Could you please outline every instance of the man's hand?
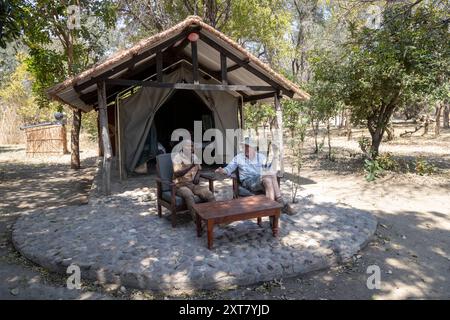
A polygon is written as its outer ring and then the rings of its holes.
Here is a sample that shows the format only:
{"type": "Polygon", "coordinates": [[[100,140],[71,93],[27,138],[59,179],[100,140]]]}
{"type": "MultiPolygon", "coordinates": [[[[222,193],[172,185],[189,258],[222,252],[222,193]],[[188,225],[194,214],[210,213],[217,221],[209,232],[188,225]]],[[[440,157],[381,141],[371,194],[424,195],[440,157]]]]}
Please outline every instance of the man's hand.
{"type": "Polygon", "coordinates": [[[194,177],[193,179],[193,183],[196,185],[198,185],[200,182],[200,171],[198,171],[194,177]]]}
{"type": "Polygon", "coordinates": [[[219,173],[225,175],[226,175],[226,170],[225,172],[224,168],[220,167],[216,169],[215,172],[215,173],[219,173]]]}
{"type": "Polygon", "coordinates": [[[176,171],[174,173],[174,177],[177,178],[183,176],[193,168],[197,165],[192,163],[190,166],[182,170],[176,171]]]}

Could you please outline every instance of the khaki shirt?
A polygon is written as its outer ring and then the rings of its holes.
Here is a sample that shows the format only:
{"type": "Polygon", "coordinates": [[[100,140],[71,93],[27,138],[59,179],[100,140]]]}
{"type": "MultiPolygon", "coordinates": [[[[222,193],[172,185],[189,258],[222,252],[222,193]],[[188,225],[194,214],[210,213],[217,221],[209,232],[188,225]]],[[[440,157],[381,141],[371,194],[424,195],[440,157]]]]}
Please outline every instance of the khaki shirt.
{"type": "MultiPolygon", "coordinates": [[[[184,175],[177,178],[173,177],[174,182],[178,186],[183,186],[192,183],[198,171],[201,170],[201,165],[197,164],[184,175]]],[[[172,158],[173,164],[173,169],[174,173],[180,171],[184,170],[189,167],[190,167],[192,163],[191,159],[187,158],[183,153],[178,153],[172,158]]],[[[194,162],[198,162],[198,159],[194,154],[192,158],[194,162]]]]}

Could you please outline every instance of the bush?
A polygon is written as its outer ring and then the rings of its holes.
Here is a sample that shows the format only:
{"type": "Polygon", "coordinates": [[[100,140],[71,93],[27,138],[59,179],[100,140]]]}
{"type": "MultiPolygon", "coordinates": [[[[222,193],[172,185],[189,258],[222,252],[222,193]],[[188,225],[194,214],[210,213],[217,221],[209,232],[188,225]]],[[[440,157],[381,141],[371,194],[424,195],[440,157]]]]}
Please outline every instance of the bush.
{"type": "Polygon", "coordinates": [[[430,175],[436,173],[437,169],[435,166],[429,163],[425,160],[422,158],[420,158],[415,161],[415,168],[414,168],[416,173],[423,176],[424,175],[430,175]]]}
{"type": "Polygon", "coordinates": [[[359,146],[363,153],[367,156],[370,154],[371,141],[370,140],[368,137],[363,136],[359,138],[358,141],[359,146]]]}
{"type": "Polygon", "coordinates": [[[379,164],[382,169],[390,171],[394,171],[396,172],[400,170],[400,166],[398,162],[393,158],[391,153],[387,152],[389,153],[384,153],[379,155],[377,158],[377,160],[379,164]]]}
{"type": "Polygon", "coordinates": [[[97,112],[93,111],[87,113],[83,113],[82,118],[82,124],[81,126],[82,130],[88,134],[89,140],[93,141],[97,141],[98,137],[97,115],[97,112]]]}
{"type": "Polygon", "coordinates": [[[364,165],[364,169],[366,173],[366,180],[370,182],[381,176],[383,172],[383,168],[382,168],[377,160],[367,159],[366,158],[364,165]]]}

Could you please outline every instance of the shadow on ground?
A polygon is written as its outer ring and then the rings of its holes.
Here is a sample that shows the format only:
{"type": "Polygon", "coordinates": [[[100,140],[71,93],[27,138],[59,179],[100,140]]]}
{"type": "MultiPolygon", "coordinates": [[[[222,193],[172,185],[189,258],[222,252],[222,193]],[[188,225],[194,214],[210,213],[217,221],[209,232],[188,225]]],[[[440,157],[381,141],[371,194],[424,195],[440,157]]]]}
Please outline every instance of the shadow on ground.
{"type": "Polygon", "coordinates": [[[46,206],[60,206],[84,203],[87,201],[86,196],[91,184],[93,173],[95,169],[92,165],[94,164],[95,158],[89,158],[83,161],[83,166],[81,170],[71,170],[68,164],[40,164],[36,165],[21,163],[0,163],[0,193],[2,196],[0,207],[0,213],[11,213],[28,209],[46,206]]]}
{"type": "MultiPolygon", "coordinates": [[[[74,290],[70,291],[65,286],[66,279],[57,275],[51,274],[22,257],[14,248],[11,242],[11,230],[14,222],[24,211],[40,208],[61,207],[69,205],[79,205],[87,202],[87,193],[90,188],[95,169],[94,164],[96,158],[82,159],[82,170],[71,170],[68,164],[47,164],[43,163],[35,164],[23,162],[0,162],[0,193],[1,197],[0,206],[0,299],[104,299],[99,293],[74,290]]],[[[23,149],[16,146],[0,146],[0,152],[16,152],[23,149]]]]}

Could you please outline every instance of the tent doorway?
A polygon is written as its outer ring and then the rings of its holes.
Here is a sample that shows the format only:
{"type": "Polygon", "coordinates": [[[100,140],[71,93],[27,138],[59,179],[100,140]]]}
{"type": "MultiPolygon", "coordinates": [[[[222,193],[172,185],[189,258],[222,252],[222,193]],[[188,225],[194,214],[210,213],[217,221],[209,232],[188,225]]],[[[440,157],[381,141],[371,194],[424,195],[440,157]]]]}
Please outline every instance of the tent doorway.
{"type": "Polygon", "coordinates": [[[202,135],[207,129],[215,127],[214,120],[214,116],[212,111],[198,95],[194,91],[188,90],[177,90],[159,109],[156,113],[153,122],[156,128],[158,141],[163,145],[167,152],[171,151],[173,147],[177,142],[172,142],[171,139],[172,132],[176,129],[183,128],[193,133],[194,129],[194,121],[202,121],[202,135]]]}

